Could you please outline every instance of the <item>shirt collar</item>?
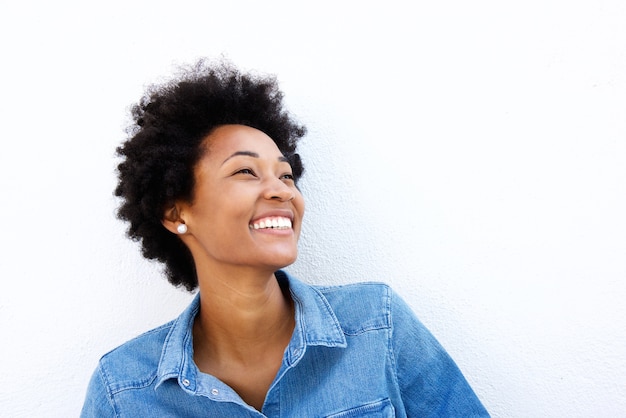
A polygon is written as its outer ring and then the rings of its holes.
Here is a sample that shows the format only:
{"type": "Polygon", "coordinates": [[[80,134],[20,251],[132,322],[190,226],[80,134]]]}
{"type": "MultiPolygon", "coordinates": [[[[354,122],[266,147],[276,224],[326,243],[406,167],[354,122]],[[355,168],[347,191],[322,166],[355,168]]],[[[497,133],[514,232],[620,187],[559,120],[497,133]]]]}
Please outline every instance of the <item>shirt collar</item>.
{"type": "Polygon", "coordinates": [[[198,292],[190,304],[173,323],[164,343],[157,371],[157,379],[156,388],[167,379],[172,378],[177,378],[179,383],[184,389],[195,390],[195,385],[197,372],[197,368],[193,362],[193,347],[192,334],[193,324],[200,307],[200,295],[198,292]]]}
{"type": "Polygon", "coordinates": [[[282,270],[275,273],[280,284],[287,283],[294,301],[296,310],[296,327],[294,330],[294,338],[301,334],[302,343],[309,345],[323,345],[333,347],[346,347],[347,344],[344,333],[329,303],[323,294],[316,288],[300,281],[282,270]]]}
{"type": "MultiPolygon", "coordinates": [[[[281,286],[288,287],[295,304],[295,317],[296,323],[291,341],[286,351],[286,362],[292,364],[298,361],[304,353],[308,345],[322,345],[330,347],[346,348],[347,344],[343,331],[328,301],[318,289],[302,282],[285,272],[280,270],[275,274],[281,286]]],[[[164,343],[162,352],[157,371],[157,387],[166,380],[172,378],[177,379],[182,388],[193,392],[196,388],[196,377],[199,372],[193,360],[193,346],[192,335],[193,323],[200,306],[200,294],[198,293],[190,304],[173,323],[164,343]]]]}

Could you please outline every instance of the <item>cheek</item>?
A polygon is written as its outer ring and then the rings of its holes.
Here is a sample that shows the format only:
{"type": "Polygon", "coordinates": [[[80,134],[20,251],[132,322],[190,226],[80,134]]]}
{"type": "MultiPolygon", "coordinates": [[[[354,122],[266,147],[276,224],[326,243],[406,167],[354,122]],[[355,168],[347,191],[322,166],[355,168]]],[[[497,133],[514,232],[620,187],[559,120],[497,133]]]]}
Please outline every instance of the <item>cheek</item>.
{"type": "Polygon", "coordinates": [[[304,217],[305,209],[306,205],[303,197],[299,192],[294,200],[294,206],[296,210],[299,214],[302,219],[304,217]]]}

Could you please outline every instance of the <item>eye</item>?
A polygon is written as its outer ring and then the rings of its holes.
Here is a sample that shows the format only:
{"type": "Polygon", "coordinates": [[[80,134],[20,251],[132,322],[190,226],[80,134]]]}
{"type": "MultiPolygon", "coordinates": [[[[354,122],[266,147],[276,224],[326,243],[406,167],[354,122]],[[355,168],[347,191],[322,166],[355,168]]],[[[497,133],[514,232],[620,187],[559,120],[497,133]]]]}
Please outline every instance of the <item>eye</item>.
{"type": "Polygon", "coordinates": [[[286,183],[291,184],[295,184],[296,182],[296,177],[291,173],[286,173],[281,176],[280,177],[281,180],[286,183]]]}
{"type": "Polygon", "coordinates": [[[239,170],[234,173],[235,175],[239,174],[246,175],[256,176],[255,172],[251,169],[247,168],[244,168],[239,170]]]}

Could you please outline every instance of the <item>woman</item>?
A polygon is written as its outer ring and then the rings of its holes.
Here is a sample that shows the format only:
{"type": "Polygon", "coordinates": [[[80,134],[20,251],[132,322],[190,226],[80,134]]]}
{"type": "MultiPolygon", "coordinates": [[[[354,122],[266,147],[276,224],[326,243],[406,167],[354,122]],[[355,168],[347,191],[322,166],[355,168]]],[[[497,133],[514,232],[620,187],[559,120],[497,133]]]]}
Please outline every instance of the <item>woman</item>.
{"type": "Polygon", "coordinates": [[[121,416],[231,417],[488,416],[485,410],[452,360],[393,290],[382,284],[369,283],[320,288],[302,283],[281,270],[295,261],[305,204],[296,183],[304,170],[295,146],[306,131],[282,107],[282,94],[273,78],[243,74],[230,65],[201,62],[171,82],[151,88],[133,110],[135,125],[128,140],[117,150],[122,159],[116,193],[122,200],[118,216],[129,223],[128,236],[141,242],[144,257],[164,262],[170,283],[199,291],[191,305],[175,320],[142,335],[103,356],[92,378],[82,412],[82,417],[121,416]]]}

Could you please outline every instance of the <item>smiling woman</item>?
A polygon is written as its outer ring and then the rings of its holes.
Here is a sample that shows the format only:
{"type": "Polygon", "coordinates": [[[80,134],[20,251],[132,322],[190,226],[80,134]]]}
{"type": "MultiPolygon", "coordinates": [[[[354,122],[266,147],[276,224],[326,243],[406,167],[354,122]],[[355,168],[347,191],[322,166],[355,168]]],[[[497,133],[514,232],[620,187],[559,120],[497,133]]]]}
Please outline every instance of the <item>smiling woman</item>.
{"type": "MultiPolygon", "coordinates": [[[[304,210],[303,197],[296,187],[292,168],[272,139],[260,130],[245,125],[224,125],[214,129],[204,140],[201,146],[207,148],[194,169],[194,191],[192,202],[183,199],[177,200],[168,210],[163,225],[173,233],[181,223],[187,226],[188,232],[179,237],[193,255],[201,293],[204,286],[210,286],[214,280],[204,275],[226,277],[229,282],[242,279],[239,274],[231,275],[231,268],[237,271],[243,265],[255,268],[256,273],[264,277],[272,275],[276,270],[293,263],[297,255],[297,246],[304,210]]],[[[255,276],[250,283],[262,283],[255,276]]]]}
{"type": "Polygon", "coordinates": [[[202,61],[168,84],[153,87],[132,111],[135,121],[128,140],[117,150],[122,158],[116,195],[122,199],[118,217],[129,222],[128,237],[140,241],[144,256],[164,262],[170,283],[199,292],[189,307],[173,321],[133,339],[103,356],[90,382],[82,413],[82,417],[131,416],[307,417],[416,416],[489,416],[451,358],[388,285],[368,283],[329,287],[307,285],[281,270],[295,261],[305,206],[303,197],[296,184],[304,170],[295,146],[306,131],[283,110],[282,97],[274,78],[245,75],[228,64],[202,61]]]}

